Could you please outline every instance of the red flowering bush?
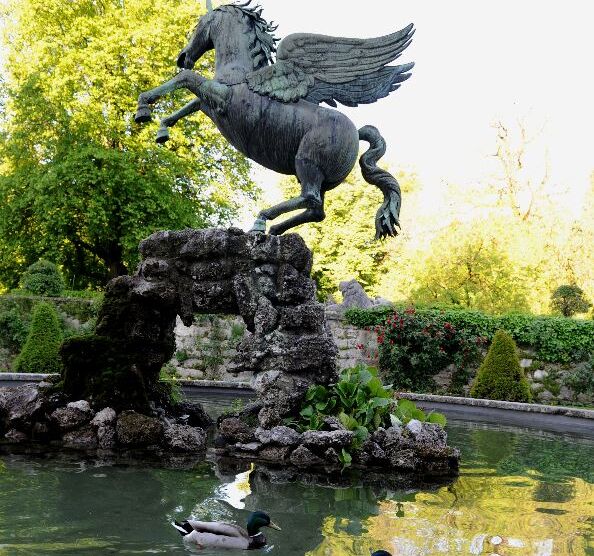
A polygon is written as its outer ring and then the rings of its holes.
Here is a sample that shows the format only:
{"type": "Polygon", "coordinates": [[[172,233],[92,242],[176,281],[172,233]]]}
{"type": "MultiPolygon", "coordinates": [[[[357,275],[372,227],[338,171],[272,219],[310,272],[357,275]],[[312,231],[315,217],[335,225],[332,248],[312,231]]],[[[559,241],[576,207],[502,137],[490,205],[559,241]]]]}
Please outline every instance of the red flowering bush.
{"type": "Polygon", "coordinates": [[[481,345],[486,342],[484,338],[471,335],[465,331],[456,329],[452,324],[430,316],[418,314],[413,308],[397,311],[387,316],[384,322],[372,328],[377,334],[380,367],[385,378],[393,383],[395,388],[423,391],[431,389],[434,375],[452,363],[461,371],[477,359],[481,345]]]}

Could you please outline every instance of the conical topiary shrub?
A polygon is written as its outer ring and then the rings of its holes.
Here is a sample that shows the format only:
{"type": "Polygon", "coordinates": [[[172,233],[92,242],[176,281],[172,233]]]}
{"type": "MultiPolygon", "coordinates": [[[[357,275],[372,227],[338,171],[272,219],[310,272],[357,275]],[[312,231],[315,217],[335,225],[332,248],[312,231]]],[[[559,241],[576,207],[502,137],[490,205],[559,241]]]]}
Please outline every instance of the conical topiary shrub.
{"type": "Polygon", "coordinates": [[[48,373],[58,373],[61,369],[61,362],[59,356],[59,350],[62,340],[62,335],[59,320],[55,307],[48,303],[39,303],[34,308],[28,336],[21,352],[15,361],[13,369],[17,372],[48,373]]]}
{"type": "Polygon", "coordinates": [[[524,402],[533,401],[530,386],[520,365],[516,345],[512,337],[506,331],[498,330],[495,335],[486,357],[479,370],[471,390],[471,397],[480,398],[524,402]]]}

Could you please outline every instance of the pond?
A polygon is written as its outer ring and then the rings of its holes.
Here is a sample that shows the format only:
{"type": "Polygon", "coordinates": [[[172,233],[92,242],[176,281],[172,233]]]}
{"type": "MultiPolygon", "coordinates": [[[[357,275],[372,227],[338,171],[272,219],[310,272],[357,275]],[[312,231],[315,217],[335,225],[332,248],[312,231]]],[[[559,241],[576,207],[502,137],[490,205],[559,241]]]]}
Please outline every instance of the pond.
{"type": "MultiPolygon", "coordinates": [[[[296,481],[284,484],[271,483],[259,469],[234,470],[203,462],[186,469],[169,469],[131,461],[119,462],[76,454],[34,455],[0,452],[0,556],[21,555],[192,554],[169,523],[193,514],[203,519],[245,522],[248,510],[265,509],[284,531],[266,530],[270,544],[264,551],[281,556],[367,556],[372,549],[384,548],[396,555],[468,554],[533,555],[594,555],[594,441],[585,439],[488,425],[451,422],[448,426],[450,443],[462,449],[462,466],[459,478],[443,486],[411,488],[354,485],[337,488],[296,481]]],[[[207,556],[218,552],[200,551],[207,556]]],[[[226,551],[230,556],[242,552],[226,551]]]]}

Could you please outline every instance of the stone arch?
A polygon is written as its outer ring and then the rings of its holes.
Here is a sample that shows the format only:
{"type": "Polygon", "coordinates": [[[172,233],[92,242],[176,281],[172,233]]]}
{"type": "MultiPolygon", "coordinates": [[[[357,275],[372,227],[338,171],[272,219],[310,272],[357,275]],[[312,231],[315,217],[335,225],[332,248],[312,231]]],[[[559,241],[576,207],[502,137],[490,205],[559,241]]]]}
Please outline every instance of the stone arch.
{"type": "Polygon", "coordinates": [[[177,314],[188,327],[197,313],[220,313],[241,315],[249,332],[240,345],[233,365],[237,371],[251,371],[259,376],[255,382],[261,398],[276,407],[272,421],[289,411],[290,399],[300,396],[311,382],[326,383],[335,377],[336,346],[325,323],[324,308],[316,299],[314,282],[310,277],[312,255],[301,237],[295,234],[281,236],[247,233],[235,228],[225,229],[212,228],[201,230],[166,231],[155,233],[140,244],[141,262],[135,275],[117,277],[108,284],[94,335],[72,339],[64,343],[62,350],[64,391],[73,398],[90,398],[120,408],[145,409],[158,394],[159,369],[173,356],[175,348],[174,327],[177,314]]]}

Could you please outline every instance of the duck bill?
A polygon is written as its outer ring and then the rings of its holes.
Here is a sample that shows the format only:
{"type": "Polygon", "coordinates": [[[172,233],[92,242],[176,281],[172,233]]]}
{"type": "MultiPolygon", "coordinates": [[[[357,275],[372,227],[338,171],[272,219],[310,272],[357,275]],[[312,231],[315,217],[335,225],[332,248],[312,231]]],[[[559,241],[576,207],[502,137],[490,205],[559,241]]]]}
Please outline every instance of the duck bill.
{"type": "Polygon", "coordinates": [[[270,528],[280,531],[282,531],[281,527],[280,527],[271,521],[269,525],[270,528]]]}

